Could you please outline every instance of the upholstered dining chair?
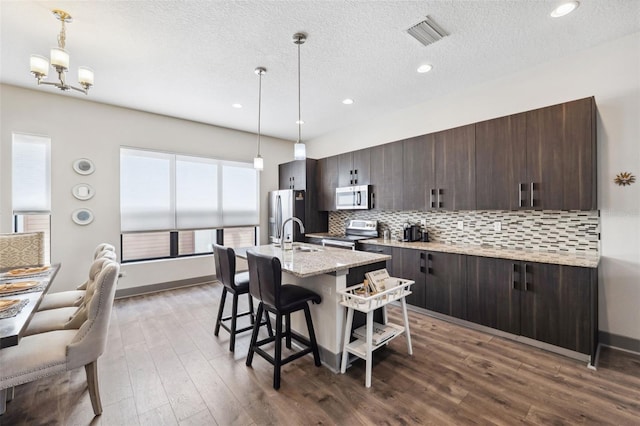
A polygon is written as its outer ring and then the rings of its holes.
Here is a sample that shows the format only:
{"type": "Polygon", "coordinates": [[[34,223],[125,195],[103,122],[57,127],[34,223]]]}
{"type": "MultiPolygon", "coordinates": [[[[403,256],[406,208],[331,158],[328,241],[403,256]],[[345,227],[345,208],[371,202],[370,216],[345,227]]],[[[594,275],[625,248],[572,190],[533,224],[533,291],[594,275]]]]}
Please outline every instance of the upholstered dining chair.
{"type": "Polygon", "coordinates": [[[77,306],[62,307],[58,308],[45,310],[36,312],[31,319],[27,328],[24,334],[26,336],[58,330],[67,329],[77,329],[83,324],[87,317],[87,307],[91,300],[96,294],[97,279],[102,271],[112,260],[105,258],[99,258],[93,262],[90,269],[88,283],[81,300],[77,306]]]}
{"type": "Polygon", "coordinates": [[[18,345],[0,349],[0,414],[5,412],[6,390],[15,386],[85,366],[89,393],[94,413],[99,416],[102,412],[98,383],[97,360],[105,350],[109,325],[120,265],[109,259],[96,279],[96,291],[89,304],[87,319],[78,330],[59,330],[25,337],[21,339],[18,345]]]}
{"type": "Polygon", "coordinates": [[[22,233],[0,234],[0,268],[44,265],[44,232],[33,232],[31,233],[22,233]]]}
{"type": "MultiPolygon", "coordinates": [[[[92,275],[92,267],[89,268],[89,279],[76,287],[76,290],[70,290],[45,294],[38,308],[38,311],[42,311],[61,308],[79,306],[83,302],[87,285],[92,275]]],[[[107,243],[101,243],[96,248],[94,255],[94,260],[101,258],[108,258],[116,262],[115,247],[107,243]]]]}

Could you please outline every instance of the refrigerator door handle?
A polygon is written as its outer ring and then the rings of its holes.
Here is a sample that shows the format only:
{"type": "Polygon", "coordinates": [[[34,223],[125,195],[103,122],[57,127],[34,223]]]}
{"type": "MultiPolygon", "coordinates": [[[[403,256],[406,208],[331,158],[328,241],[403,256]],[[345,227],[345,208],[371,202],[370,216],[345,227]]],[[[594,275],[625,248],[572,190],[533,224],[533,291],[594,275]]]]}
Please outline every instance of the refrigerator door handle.
{"type": "Polygon", "coordinates": [[[282,196],[278,195],[276,205],[277,203],[276,210],[276,237],[281,241],[282,241],[281,234],[280,236],[281,231],[282,209],[281,197],[282,196]]]}

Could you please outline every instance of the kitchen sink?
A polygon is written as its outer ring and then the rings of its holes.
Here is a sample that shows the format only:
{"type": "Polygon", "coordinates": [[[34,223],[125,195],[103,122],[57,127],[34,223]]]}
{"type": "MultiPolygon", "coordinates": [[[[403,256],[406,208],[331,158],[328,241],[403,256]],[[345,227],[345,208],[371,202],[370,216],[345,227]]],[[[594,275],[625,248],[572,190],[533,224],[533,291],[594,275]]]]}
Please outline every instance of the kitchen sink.
{"type": "Polygon", "coordinates": [[[306,245],[293,245],[293,250],[297,252],[319,252],[323,251],[322,248],[306,245]]]}

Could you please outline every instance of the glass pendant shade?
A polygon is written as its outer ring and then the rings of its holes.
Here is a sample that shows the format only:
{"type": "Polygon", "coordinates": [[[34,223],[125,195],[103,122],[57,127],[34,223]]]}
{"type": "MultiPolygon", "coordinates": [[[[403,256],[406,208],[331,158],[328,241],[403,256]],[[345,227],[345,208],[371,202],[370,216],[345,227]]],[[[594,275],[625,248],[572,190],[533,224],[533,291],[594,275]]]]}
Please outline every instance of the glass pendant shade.
{"type": "Polygon", "coordinates": [[[78,80],[80,84],[87,85],[93,85],[94,83],[94,73],[92,69],[87,67],[79,67],[78,70],[78,80]]]}
{"type": "Polygon", "coordinates": [[[254,169],[262,171],[264,167],[264,162],[262,157],[260,156],[258,156],[253,159],[254,169]]]}
{"type": "Polygon", "coordinates": [[[51,65],[57,68],[61,68],[66,71],[69,67],[69,54],[64,49],[60,48],[52,48],[50,52],[51,61],[51,65]]]}
{"type": "Polygon", "coordinates": [[[30,70],[34,75],[38,75],[46,77],[48,74],[49,65],[49,61],[45,57],[38,55],[31,55],[30,60],[30,70]]]}
{"type": "Polygon", "coordinates": [[[294,144],[294,159],[297,160],[302,160],[306,159],[306,147],[304,143],[298,142],[294,144]]]}

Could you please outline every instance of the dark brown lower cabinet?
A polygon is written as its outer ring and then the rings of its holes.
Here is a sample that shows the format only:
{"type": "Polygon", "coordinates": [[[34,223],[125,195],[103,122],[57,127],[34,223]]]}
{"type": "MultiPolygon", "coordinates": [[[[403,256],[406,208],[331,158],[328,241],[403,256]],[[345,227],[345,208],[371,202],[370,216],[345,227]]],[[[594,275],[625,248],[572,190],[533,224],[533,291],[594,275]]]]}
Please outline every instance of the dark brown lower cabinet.
{"type": "Polygon", "coordinates": [[[396,275],[403,278],[414,280],[415,284],[411,288],[412,294],[406,299],[409,304],[454,317],[459,318],[464,318],[466,301],[465,284],[466,275],[465,264],[465,256],[456,254],[437,252],[433,252],[411,249],[398,249],[401,257],[401,269],[396,275]]]}
{"type": "Polygon", "coordinates": [[[467,261],[467,320],[511,333],[520,335],[542,342],[594,356],[597,336],[597,269],[558,265],[515,261],[478,257],[469,257],[467,261]]]}

